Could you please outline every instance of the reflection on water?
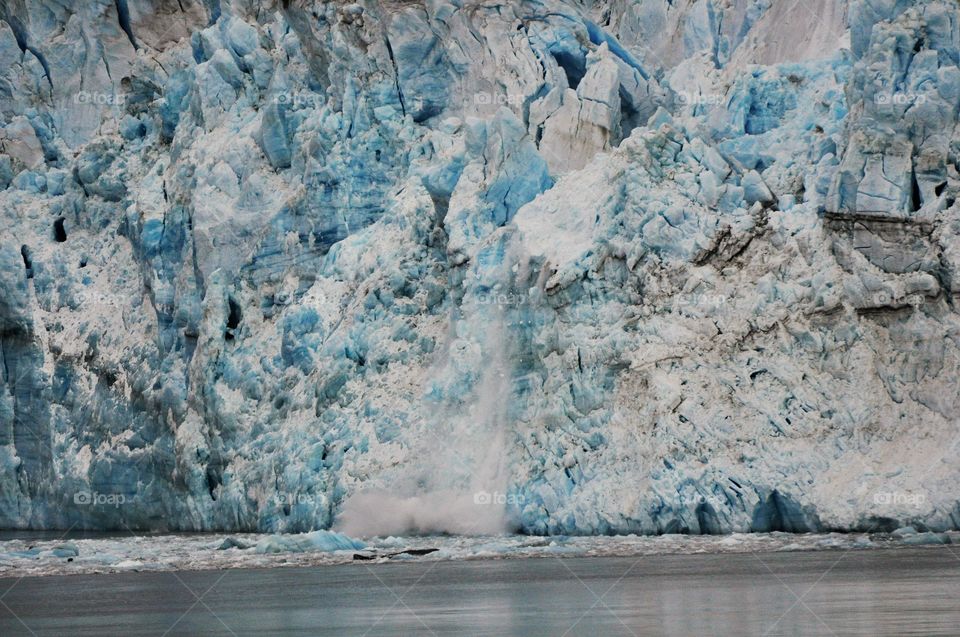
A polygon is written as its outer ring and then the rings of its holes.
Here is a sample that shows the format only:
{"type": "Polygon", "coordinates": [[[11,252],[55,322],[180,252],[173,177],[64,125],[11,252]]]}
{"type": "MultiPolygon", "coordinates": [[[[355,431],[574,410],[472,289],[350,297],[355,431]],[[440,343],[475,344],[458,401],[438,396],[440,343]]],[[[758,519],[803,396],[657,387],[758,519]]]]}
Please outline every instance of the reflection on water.
{"type": "Polygon", "coordinates": [[[634,558],[560,558],[420,563],[356,564],[326,567],[30,578],[0,581],[0,593],[16,583],[0,604],[0,635],[201,635],[399,635],[679,635],[722,634],[751,635],[954,635],[960,626],[960,552],[949,546],[912,549],[709,555],[663,555],[634,558]]]}

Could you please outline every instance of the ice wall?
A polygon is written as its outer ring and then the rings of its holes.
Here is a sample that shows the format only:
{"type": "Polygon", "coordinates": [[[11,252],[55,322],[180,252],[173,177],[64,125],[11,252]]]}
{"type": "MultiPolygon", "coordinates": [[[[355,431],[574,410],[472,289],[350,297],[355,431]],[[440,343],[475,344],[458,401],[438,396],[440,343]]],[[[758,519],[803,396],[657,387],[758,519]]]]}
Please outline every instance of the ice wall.
{"type": "Polygon", "coordinates": [[[7,0],[0,10],[0,527],[300,531],[338,526],[354,532],[709,533],[756,530],[884,529],[908,522],[934,529],[960,528],[960,366],[958,336],[960,20],[951,0],[771,2],[767,0],[468,2],[31,1],[7,0]]]}

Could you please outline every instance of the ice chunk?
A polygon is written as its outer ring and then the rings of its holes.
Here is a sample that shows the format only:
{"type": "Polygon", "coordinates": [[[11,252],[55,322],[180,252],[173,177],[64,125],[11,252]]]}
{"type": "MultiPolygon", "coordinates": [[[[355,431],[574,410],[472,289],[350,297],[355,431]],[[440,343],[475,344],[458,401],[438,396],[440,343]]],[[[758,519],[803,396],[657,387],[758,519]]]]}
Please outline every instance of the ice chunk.
{"type": "Polygon", "coordinates": [[[308,533],[287,535],[272,535],[261,540],[255,545],[255,552],[261,554],[290,552],[297,553],[316,551],[321,551],[325,552],[347,550],[360,550],[366,546],[363,542],[353,539],[345,535],[330,531],[320,530],[308,533]]]}

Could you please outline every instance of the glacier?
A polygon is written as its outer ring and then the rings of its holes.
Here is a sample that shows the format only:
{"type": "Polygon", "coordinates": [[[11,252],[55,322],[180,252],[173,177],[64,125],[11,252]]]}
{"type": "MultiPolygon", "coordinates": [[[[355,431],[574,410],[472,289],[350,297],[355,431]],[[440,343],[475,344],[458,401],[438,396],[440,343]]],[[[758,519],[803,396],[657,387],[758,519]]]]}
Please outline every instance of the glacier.
{"type": "Polygon", "coordinates": [[[960,529],[960,277],[960,15],[955,0],[451,0],[324,2],[317,0],[0,0],[0,528],[301,533],[335,529],[355,538],[418,533],[570,535],[889,531],[910,525],[923,534],[960,529]]]}

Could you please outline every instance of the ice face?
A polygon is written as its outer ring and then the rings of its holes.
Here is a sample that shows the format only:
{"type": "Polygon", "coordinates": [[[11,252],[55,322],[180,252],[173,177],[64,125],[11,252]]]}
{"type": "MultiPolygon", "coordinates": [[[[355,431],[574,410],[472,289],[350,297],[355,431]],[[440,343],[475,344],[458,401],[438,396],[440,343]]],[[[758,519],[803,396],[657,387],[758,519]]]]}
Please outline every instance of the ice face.
{"type": "Polygon", "coordinates": [[[0,527],[303,532],[336,527],[354,535],[415,532],[576,534],[920,529],[923,533],[957,527],[960,432],[959,284],[960,42],[955,4],[947,0],[671,3],[665,0],[467,4],[437,0],[399,4],[180,2],[57,3],[40,0],[0,8],[0,360],[0,527]]]}

